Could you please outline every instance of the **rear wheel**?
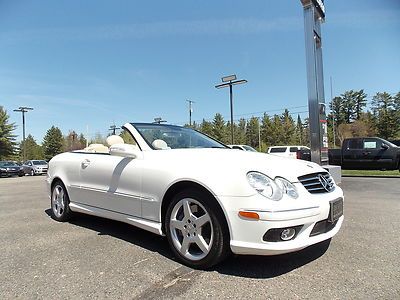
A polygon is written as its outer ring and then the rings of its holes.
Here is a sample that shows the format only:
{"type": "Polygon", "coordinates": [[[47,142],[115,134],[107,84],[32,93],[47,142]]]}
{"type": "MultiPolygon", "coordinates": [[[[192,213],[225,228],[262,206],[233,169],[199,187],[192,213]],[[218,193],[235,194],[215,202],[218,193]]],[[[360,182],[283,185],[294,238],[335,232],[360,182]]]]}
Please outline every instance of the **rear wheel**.
{"type": "Polygon", "coordinates": [[[61,181],[57,181],[53,186],[52,188],[51,201],[51,214],[52,218],[58,221],[63,222],[68,220],[71,216],[71,211],[69,207],[69,197],[66,189],[64,185],[61,181]]]}
{"type": "Polygon", "coordinates": [[[177,194],[173,199],[169,205],[166,213],[165,224],[166,235],[170,246],[178,259],[186,265],[196,268],[208,268],[222,261],[229,253],[229,233],[224,216],[215,200],[205,193],[194,190],[187,190],[177,194]]]}

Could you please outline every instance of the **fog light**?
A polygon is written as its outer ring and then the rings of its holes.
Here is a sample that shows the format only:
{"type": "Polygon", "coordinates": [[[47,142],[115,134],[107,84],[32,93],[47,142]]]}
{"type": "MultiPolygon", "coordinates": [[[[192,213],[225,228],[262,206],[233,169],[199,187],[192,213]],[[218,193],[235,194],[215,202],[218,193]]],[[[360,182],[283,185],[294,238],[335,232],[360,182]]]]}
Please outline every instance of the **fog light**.
{"type": "Polygon", "coordinates": [[[282,230],[281,234],[281,238],[283,241],[287,241],[292,239],[295,236],[296,232],[294,228],[287,228],[283,230],[282,230]]]}

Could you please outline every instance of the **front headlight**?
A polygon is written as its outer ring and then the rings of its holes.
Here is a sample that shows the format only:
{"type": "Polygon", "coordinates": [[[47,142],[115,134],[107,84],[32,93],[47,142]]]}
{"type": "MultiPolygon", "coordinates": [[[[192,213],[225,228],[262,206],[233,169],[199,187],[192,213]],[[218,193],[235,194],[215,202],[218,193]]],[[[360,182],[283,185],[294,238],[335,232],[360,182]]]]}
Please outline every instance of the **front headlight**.
{"type": "Polygon", "coordinates": [[[296,189],[294,185],[292,183],[285,179],[281,177],[276,177],[275,180],[276,184],[277,184],[284,194],[286,194],[291,197],[295,199],[298,198],[298,194],[296,189]]]}
{"type": "Polygon", "coordinates": [[[247,178],[250,185],[259,193],[267,198],[272,200],[277,201],[281,199],[283,195],[282,191],[272,179],[265,175],[261,173],[257,172],[250,172],[247,174],[247,178]]]}

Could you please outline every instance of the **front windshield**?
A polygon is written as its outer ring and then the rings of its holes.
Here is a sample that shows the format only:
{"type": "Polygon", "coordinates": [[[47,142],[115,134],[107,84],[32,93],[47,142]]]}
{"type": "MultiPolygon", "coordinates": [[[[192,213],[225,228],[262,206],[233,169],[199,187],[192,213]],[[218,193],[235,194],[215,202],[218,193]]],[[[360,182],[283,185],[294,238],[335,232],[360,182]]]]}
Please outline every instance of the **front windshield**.
{"type": "Polygon", "coordinates": [[[35,165],[46,165],[47,164],[46,161],[40,160],[34,160],[33,163],[35,165]]]}
{"type": "Polygon", "coordinates": [[[256,152],[258,151],[253,148],[249,146],[245,145],[243,145],[243,148],[247,149],[245,150],[247,151],[256,152]]]}
{"type": "Polygon", "coordinates": [[[0,166],[5,167],[10,167],[19,166],[14,163],[15,162],[8,161],[2,161],[4,162],[0,162],[0,166]]]}
{"type": "Polygon", "coordinates": [[[226,148],[226,146],[201,133],[190,128],[169,125],[155,124],[132,124],[138,131],[150,146],[155,149],[155,145],[160,143],[160,141],[155,141],[161,139],[161,143],[166,146],[162,149],[172,149],[195,148],[226,148]]]}

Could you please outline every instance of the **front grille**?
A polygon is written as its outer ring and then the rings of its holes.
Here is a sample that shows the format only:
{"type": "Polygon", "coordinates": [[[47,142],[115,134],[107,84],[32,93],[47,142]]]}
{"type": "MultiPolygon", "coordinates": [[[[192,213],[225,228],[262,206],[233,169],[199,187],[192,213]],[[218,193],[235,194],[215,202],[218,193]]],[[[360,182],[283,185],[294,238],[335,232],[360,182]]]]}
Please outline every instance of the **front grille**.
{"type": "Polygon", "coordinates": [[[311,193],[325,193],[333,191],[335,187],[333,180],[329,173],[325,172],[321,172],[317,173],[314,173],[298,177],[299,180],[307,190],[311,193]]]}
{"type": "Polygon", "coordinates": [[[334,223],[333,223],[326,219],[327,220],[323,220],[316,223],[310,234],[310,237],[329,232],[331,230],[336,226],[337,222],[336,220],[334,223]]]}

